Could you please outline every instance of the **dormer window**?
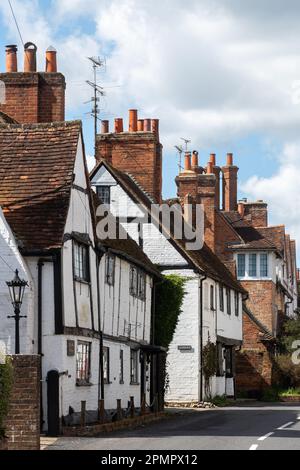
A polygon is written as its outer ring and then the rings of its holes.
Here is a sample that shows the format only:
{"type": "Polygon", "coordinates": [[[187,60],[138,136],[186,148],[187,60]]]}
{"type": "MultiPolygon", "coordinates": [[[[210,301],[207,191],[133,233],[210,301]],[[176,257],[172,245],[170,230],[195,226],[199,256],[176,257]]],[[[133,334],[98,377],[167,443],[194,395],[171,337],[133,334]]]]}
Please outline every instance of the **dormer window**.
{"type": "Polygon", "coordinates": [[[262,252],[256,253],[241,253],[237,254],[237,273],[239,279],[266,279],[270,275],[269,270],[269,257],[268,253],[262,252]]]}
{"type": "Polygon", "coordinates": [[[102,185],[100,186],[96,186],[96,191],[99,198],[102,203],[106,205],[110,205],[111,199],[111,188],[110,186],[106,186],[102,185]]]}

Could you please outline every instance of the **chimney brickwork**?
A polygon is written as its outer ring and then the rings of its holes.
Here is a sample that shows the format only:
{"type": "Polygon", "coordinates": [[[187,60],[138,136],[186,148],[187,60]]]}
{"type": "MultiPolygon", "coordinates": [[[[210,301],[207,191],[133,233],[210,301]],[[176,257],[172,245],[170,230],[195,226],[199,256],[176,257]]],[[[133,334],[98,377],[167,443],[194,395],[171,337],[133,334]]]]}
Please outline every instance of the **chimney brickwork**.
{"type": "Polygon", "coordinates": [[[124,133],[123,119],[119,118],[115,119],[115,129],[113,133],[102,133],[97,136],[96,147],[96,160],[105,159],[117,169],[130,174],[153,199],[157,203],[162,202],[162,146],[159,140],[159,124],[158,120],[144,120],[143,125],[144,131],[139,131],[142,127],[141,122],[138,118],[138,114],[136,110],[129,110],[129,130],[124,133]]]}
{"type": "MultiPolygon", "coordinates": [[[[17,67],[16,46],[7,46],[6,50],[7,54],[7,69],[6,73],[0,73],[0,79],[5,85],[5,102],[0,104],[0,110],[7,114],[21,124],[56,122],[65,120],[65,91],[66,85],[64,76],[60,73],[54,72],[36,72],[36,47],[28,42],[24,55],[24,65],[26,72],[18,72],[17,67]]],[[[56,62],[52,62],[51,69],[55,71],[55,66],[56,62]]],[[[52,60],[55,51],[51,48],[52,60]]],[[[48,62],[50,57],[48,51],[48,62]]]]}
{"type": "Polygon", "coordinates": [[[223,178],[223,210],[228,211],[237,211],[237,183],[238,167],[233,164],[233,156],[230,152],[227,156],[227,165],[222,168],[223,178]]]}

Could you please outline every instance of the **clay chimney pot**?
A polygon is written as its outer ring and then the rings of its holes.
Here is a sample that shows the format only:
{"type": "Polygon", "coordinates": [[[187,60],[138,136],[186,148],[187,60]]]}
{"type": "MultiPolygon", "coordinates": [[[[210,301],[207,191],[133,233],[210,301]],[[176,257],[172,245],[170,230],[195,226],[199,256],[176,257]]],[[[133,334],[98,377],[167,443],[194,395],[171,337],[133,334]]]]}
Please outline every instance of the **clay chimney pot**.
{"type": "Polygon", "coordinates": [[[191,171],[191,154],[190,152],[186,152],[185,154],[185,158],[184,169],[186,171],[191,171]]]}
{"type": "Polygon", "coordinates": [[[34,44],[30,42],[29,42],[25,44],[24,49],[24,72],[27,73],[37,72],[36,54],[37,50],[37,46],[34,44]]]}
{"type": "Polygon", "coordinates": [[[151,119],[145,119],[144,122],[144,131],[147,132],[151,132],[151,119]]]}
{"type": "Polygon", "coordinates": [[[144,120],[140,119],[138,121],[138,132],[143,132],[144,130],[144,120]]]}
{"type": "Polygon", "coordinates": [[[122,133],[123,131],[123,119],[121,118],[116,118],[115,121],[115,133],[122,133]]]}
{"type": "Polygon", "coordinates": [[[198,167],[198,153],[197,151],[193,151],[192,156],[191,164],[193,168],[196,167],[198,167]]]}
{"type": "Polygon", "coordinates": [[[7,45],[6,48],[6,72],[9,73],[16,72],[18,71],[17,62],[17,46],[15,45],[7,45]]]}
{"type": "Polygon", "coordinates": [[[227,166],[233,166],[233,155],[232,153],[228,153],[227,156],[227,166]]]}
{"type": "Polygon", "coordinates": [[[49,73],[56,73],[57,71],[57,52],[55,48],[51,46],[47,49],[46,54],[46,72],[49,73]]]}
{"type": "Polygon", "coordinates": [[[101,125],[101,133],[104,134],[109,133],[109,121],[107,120],[102,120],[101,125]]]}
{"type": "Polygon", "coordinates": [[[137,132],[138,113],[136,109],[133,109],[131,110],[129,110],[129,132],[137,132]]]}
{"type": "Polygon", "coordinates": [[[216,154],[212,153],[211,155],[210,153],[210,159],[209,161],[213,164],[211,165],[216,166],[216,154]]]}

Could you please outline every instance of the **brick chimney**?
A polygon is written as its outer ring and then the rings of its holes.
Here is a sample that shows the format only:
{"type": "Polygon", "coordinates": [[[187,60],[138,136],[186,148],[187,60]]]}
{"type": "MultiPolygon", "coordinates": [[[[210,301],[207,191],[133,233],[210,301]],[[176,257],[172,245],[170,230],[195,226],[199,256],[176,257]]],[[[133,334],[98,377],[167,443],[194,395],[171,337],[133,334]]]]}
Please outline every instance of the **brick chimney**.
{"type": "Polygon", "coordinates": [[[254,202],[240,202],[240,205],[243,205],[243,217],[248,221],[255,227],[259,228],[260,227],[268,227],[268,204],[261,200],[254,202]]]}
{"type": "Polygon", "coordinates": [[[220,185],[221,177],[220,179],[221,172],[221,168],[217,165],[216,160],[216,156],[213,152],[210,156],[210,163],[211,161],[213,168],[212,166],[213,175],[214,173],[216,179],[215,198],[215,205],[217,209],[220,209],[220,185]]]}
{"type": "Polygon", "coordinates": [[[227,157],[227,162],[226,166],[222,167],[223,179],[223,210],[228,211],[237,211],[237,183],[238,167],[233,164],[233,154],[228,152],[227,157]]]}
{"type": "MultiPolygon", "coordinates": [[[[175,180],[178,188],[178,196],[182,205],[185,202],[188,196],[193,205],[202,204],[204,209],[205,231],[205,242],[214,252],[216,242],[215,237],[216,215],[216,177],[213,171],[214,167],[213,162],[209,161],[207,166],[206,173],[198,173],[194,170],[197,168],[195,156],[193,159],[194,165],[191,165],[191,156],[189,152],[185,156],[185,162],[184,169],[175,180]]],[[[193,220],[195,223],[195,218],[193,220]]]]}
{"type": "Polygon", "coordinates": [[[17,50],[16,46],[6,46],[6,73],[0,73],[0,80],[5,83],[5,103],[0,103],[0,110],[4,112],[21,124],[63,121],[65,118],[65,78],[61,73],[57,73],[56,52],[54,48],[50,47],[46,53],[46,72],[36,72],[36,61],[37,47],[32,43],[26,43],[24,53],[24,72],[18,72],[17,65],[17,50]]]}
{"type": "Polygon", "coordinates": [[[119,118],[115,119],[115,128],[113,133],[102,133],[97,136],[96,147],[96,160],[105,159],[117,169],[130,174],[152,198],[156,203],[161,202],[162,198],[162,146],[159,139],[159,122],[156,118],[152,120],[146,119],[142,121],[138,119],[138,111],[133,109],[129,111],[129,120],[128,131],[124,132],[123,119],[119,118]]]}

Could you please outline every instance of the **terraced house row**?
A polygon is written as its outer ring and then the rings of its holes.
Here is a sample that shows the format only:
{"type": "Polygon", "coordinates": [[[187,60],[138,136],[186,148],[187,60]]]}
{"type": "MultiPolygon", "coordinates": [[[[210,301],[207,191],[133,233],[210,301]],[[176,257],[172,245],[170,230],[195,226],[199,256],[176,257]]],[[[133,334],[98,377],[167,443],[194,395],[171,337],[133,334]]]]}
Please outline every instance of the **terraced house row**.
{"type": "Polygon", "coordinates": [[[127,131],[122,118],[115,118],[113,131],[105,120],[96,142],[96,167],[88,174],[82,126],[79,121],[65,121],[65,77],[57,71],[56,51],[50,47],[46,53],[46,72],[36,71],[36,47],[30,43],[25,51],[25,71],[18,71],[16,46],[7,46],[7,70],[0,77],[5,86],[5,100],[0,106],[0,186],[1,226],[0,235],[1,317],[0,340],[5,343],[8,355],[13,353],[15,345],[14,324],[5,316],[10,307],[5,283],[16,269],[29,286],[26,290],[21,312],[28,317],[21,321],[21,353],[41,355],[41,428],[53,435],[59,434],[64,426],[79,423],[81,402],[86,402],[88,423],[97,421],[100,400],[104,404],[107,414],[113,416],[119,399],[126,415],[133,401],[138,408],[162,407],[164,398],[169,402],[197,402],[214,395],[236,396],[238,390],[257,395],[272,384],[277,338],[285,315],[293,315],[297,306],[296,247],[283,226],[273,227],[268,226],[268,211],[266,202],[238,201],[238,170],[230,153],[221,168],[213,153],[207,162],[200,162],[198,151],[186,153],[184,167],[174,183],[174,198],[165,201],[162,192],[163,149],[157,119],[138,119],[137,110],[130,110],[127,131]],[[185,296],[172,341],[167,350],[155,341],[155,315],[159,304],[158,287],[170,273],[185,278],[185,296]],[[153,204],[165,204],[179,219],[181,227],[201,232],[195,216],[197,205],[204,207],[204,242],[202,247],[193,250],[184,238],[177,238],[174,225],[168,224],[160,217],[152,217],[153,204]],[[203,353],[208,344],[216,345],[217,371],[208,383],[205,379],[203,353]],[[98,229],[105,215],[117,229],[117,235],[105,237],[98,229]],[[168,386],[164,396],[164,364],[167,368],[168,386]],[[187,201],[192,214],[186,214],[187,201]]]}

